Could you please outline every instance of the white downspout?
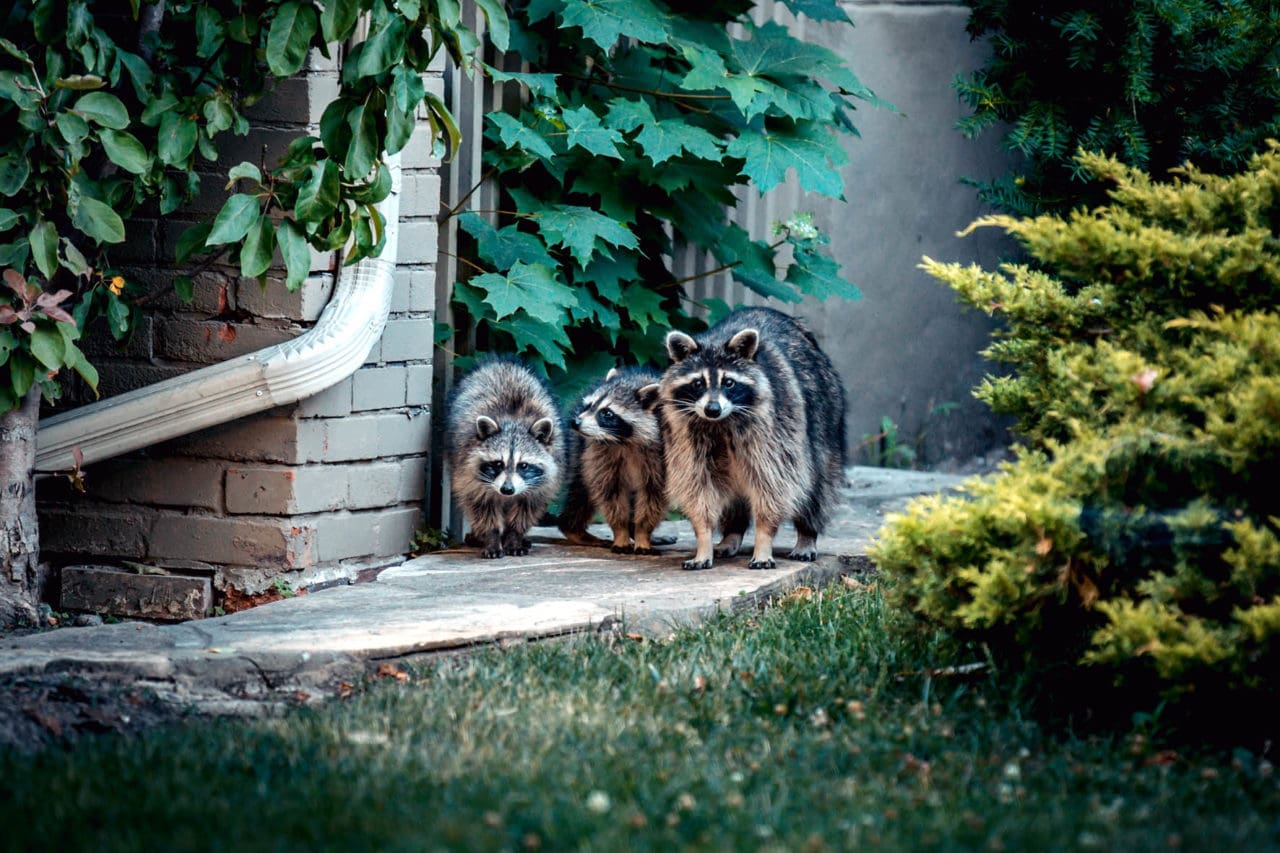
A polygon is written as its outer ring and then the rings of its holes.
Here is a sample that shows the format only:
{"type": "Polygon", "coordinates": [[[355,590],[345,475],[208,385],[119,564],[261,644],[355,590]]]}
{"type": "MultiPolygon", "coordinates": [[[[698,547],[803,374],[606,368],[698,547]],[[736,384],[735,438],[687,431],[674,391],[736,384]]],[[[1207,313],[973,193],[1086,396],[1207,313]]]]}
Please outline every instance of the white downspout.
{"type": "Polygon", "coordinates": [[[379,257],[361,259],[351,268],[339,271],[335,293],[312,329],[289,341],[39,421],[35,470],[38,475],[65,471],[75,466],[74,449],[79,449],[86,465],[314,395],[344,379],[360,367],[383,332],[390,311],[397,247],[401,172],[398,154],[385,160],[392,173],[392,193],[377,206],[385,221],[385,245],[379,257]]]}

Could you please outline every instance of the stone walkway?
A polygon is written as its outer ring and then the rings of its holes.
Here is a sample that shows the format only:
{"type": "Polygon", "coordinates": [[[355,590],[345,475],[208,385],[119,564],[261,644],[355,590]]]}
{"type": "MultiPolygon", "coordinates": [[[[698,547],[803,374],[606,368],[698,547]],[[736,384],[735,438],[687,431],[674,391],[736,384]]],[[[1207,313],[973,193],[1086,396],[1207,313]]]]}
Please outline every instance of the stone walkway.
{"type": "MultiPolygon", "coordinates": [[[[416,656],[498,642],[515,642],[607,629],[663,635],[678,626],[691,625],[718,611],[757,605],[798,585],[818,584],[845,571],[867,569],[866,548],[887,513],[901,509],[911,497],[957,486],[959,476],[852,467],[846,502],[818,546],[822,557],[810,565],[781,559],[775,571],[747,571],[748,552],[701,572],[682,572],[680,561],[694,547],[689,525],[668,523],[658,531],[676,535],[679,542],[660,557],[617,556],[604,549],[566,546],[553,529],[535,529],[535,546],[528,557],[481,560],[472,549],[436,552],[385,570],[372,582],[331,588],[220,617],[169,625],[132,622],[61,630],[0,640],[0,677],[8,680],[65,675],[139,689],[205,713],[260,713],[278,703],[321,699],[385,665],[416,656]]],[[[784,555],[794,534],[788,526],[779,537],[779,552],[784,555]]]]}

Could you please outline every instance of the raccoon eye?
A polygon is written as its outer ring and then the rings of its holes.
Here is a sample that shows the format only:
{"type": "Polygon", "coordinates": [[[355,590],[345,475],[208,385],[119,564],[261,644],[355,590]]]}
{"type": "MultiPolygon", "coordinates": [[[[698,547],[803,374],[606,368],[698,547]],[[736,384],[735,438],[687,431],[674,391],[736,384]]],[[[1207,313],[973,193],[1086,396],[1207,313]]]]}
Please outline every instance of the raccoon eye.
{"type": "Polygon", "coordinates": [[[722,383],[723,388],[733,388],[736,384],[734,380],[726,377],[722,383]]]}
{"type": "Polygon", "coordinates": [[[517,469],[520,473],[524,473],[528,471],[530,466],[526,462],[522,462],[517,464],[517,469]]]}
{"type": "Polygon", "coordinates": [[[609,407],[598,411],[598,418],[603,421],[612,421],[615,417],[615,415],[609,407]]]}
{"type": "Polygon", "coordinates": [[[696,390],[703,390],[706,386],[705,381],[701,378],[696,378],[690,385],[696,390]]]}

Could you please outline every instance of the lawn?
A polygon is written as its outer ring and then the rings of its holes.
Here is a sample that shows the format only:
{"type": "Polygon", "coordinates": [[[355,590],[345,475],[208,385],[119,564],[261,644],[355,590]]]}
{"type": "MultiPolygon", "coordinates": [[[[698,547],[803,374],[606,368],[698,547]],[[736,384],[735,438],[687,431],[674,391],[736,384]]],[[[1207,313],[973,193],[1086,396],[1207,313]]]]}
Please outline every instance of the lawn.
{"type": "Polygon", "coordinates": [[[1072,734],[1032,721],[1015,691],[990,672],[930,674],[931,649],[891,632],[893,616],[874,586],[838,584],[808,595],[796,595],[762,613],[730,617],[656,641],[618,635],[498,649],[409,671],[409,680],[385,679],[325,706],[259,722],[194,722],[134,736],[82,740],[70,748],[0,757],[0,838],[7,849],[653,849],[1064,849],[1280,849],[1280,779],[1258,755],[1165,744],[1147,727],[1107,736],[1072,734]]]}

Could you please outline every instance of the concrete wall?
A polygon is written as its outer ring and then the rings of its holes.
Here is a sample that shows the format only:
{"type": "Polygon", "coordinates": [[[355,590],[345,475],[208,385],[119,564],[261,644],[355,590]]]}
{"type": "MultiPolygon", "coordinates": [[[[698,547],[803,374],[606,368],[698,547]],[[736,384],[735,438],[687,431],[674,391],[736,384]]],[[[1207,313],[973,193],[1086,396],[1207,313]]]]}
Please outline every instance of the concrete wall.
{"type": "Polygon", "coordinates": [[[965,139],[953,125],[966,112],[949,84],[956,74],[979,68],[988,56],[986,46],[972,42],[964,30],[969,8],[959,3],[913,2],[845,2],[855,29],[807,25],[805,36],[840,53],[868,87],[900,109],[901,115],[875,109],[859,109],[854,119],[863,137],[846,145],[851,160],[844,170],[848,205],[814,197],[807,200],[821,226],[832,236],[834,255],[865,296],[856,303],[806,306],[801,310],[825,341],[848,387],[850,447],[879,430],[882,416],[893,418],[908,444],[918,444],[922,463],[967,459],[1005,444],[1004,432],[984,406],[972,399],[971,390],[991,368],[977,353],[986,346],[991,325],[982,313],[960,306],[949,288],[915,268],[923,256],[993,266],[1012,247],[999,235],[988,230],[962,239],[955,234],[982,213],[972,189],[957,183],[961,176],[987,178],[1006,171],[1007,162],[992,133],[975,142],[965,139]],[[950,415],[930,414],[947,402],[960,404],[950,415]]]}
{"type": "MultiPolygon", "coordinates": [[[[391,319],[362,368],[313,398],[88,468],[85,495],[76,494],[59,478],[40,483],[43,554],[52,561],[135,561],[212,575],[215,588],[253,595],[270,589],[278,576],[294,587],[347,576],[404,554],[421,523],[430,427],[431,364],[439,179],[425,124],[402,154],[401,234],[391,319]]],[[[195,300],[187,306],[168,292],[122,349],[100,332],[86,347],[102,373],[101,392],[108,396],[295,337],[311,325],[325,307],[334,283],[333,256],[314,256],[312,276],[297,294],[284,290],[282,266],[272,272],[265,288],[228,267],[215,267],[195,275],[195,300]]],[[[337,90],[338,65],[315,54],[304,75],[284,83],[250,114],[256,129],[248,138],[224,140],[222,160],[203,177],[203,194],[187,212],[141,226],[142,239],[130,242],[129,277],[166,291],[179,271],[165,264],[181,231],[198,214],[212,214],[222,205],[226,168],[245,159],[273,164],[292,138],[318,129],[319,116],[337,90]]],[[[439,93],[438,74],[427,85],[439,93]]]]}

